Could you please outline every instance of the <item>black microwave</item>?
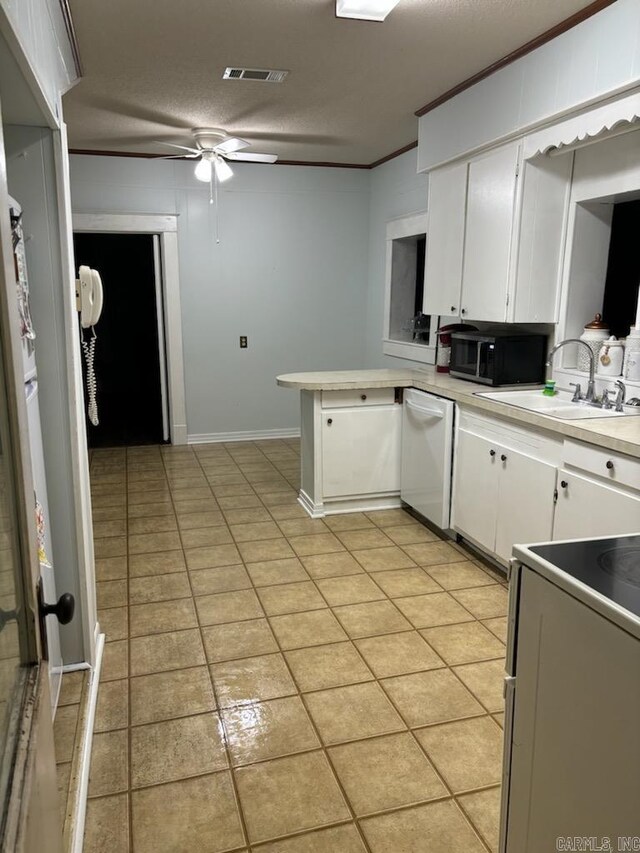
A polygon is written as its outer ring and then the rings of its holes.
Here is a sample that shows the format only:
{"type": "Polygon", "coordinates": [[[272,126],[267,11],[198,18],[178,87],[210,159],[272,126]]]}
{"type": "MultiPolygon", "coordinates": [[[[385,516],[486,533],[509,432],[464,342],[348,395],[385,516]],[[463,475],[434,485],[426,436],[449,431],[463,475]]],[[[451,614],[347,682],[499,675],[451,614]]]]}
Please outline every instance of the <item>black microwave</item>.
{"type": "Polygon", "coordinates": [[[484,331],[452,332],[450,371],[452,376],[494,386],[522,384],[538,384],[544,382],[547,344],[546,335],[501,331],[484,331]]]}

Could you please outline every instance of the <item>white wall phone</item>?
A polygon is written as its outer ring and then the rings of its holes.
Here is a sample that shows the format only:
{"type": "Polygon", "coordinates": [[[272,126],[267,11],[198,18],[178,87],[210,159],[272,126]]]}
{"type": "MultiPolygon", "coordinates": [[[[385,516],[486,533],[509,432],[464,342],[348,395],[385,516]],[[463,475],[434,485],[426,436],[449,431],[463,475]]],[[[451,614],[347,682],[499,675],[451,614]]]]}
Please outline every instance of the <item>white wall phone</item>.
{"type": "Polygon", "coordinates": [[[92,336],[88,343],[84,338],[84,334],[81,330],[81,343],[86,360],[88,403],[87,413],[90,421],[96,427],[99,423],[96,396],[96,381],[94,368],[95,348],[97,337],[94,327],[99,320],[102,311],[104,296],[102,281],[98,271],[82,264],[79,268],[79,277],[76,281],[76,306],[80,314],[81,329],[91,328],[92,336]]]}

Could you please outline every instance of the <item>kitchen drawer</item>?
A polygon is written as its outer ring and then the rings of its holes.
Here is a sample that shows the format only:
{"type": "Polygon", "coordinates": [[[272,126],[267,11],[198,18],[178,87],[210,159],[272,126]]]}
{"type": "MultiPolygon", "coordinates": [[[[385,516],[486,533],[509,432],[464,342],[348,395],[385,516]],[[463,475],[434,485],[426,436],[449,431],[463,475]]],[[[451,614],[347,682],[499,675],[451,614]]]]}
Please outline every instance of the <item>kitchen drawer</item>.
{"type": "Polygon", "coordinates": [[[563,450],[563,460],[565,465],[573,467],[600,477],[612,482],[640,491],[640,461],[607,450],[576,442],[565,440],[563,450]]]}
{"type": "Polygon", "coordinates": [[[322,408],[354,407],[393,404],[395,400],[395,387],[381,388],[350,390],[322,391],[322,408]]]}
{"type": "Polygon", "coordinates": [[[487,441],[494,443],[504,449],[515,451],[550,464],[561,464],[562,443],[554,435],[511,423],[459,407],[458,428],[470,432],[487,441]]]}

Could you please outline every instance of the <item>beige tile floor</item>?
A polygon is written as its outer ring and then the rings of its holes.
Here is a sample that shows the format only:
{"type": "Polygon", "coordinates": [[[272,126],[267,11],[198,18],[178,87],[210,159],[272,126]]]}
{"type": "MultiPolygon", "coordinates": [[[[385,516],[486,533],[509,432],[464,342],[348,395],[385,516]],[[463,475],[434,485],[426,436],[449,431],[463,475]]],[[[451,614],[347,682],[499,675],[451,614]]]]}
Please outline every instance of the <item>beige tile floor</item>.
{"type": "Polygon", "coordinates": [[[398,510],[309,519],[295,501],[299,462],[297,442],[281,440],[175,448],[135,448],[94,451],[91,466],[100,623],[107,637],[96,719],[85,841],[85,853],[217,853],[252,850],[261,853],[465,853],[496,850],[501,766],[502,685],[507,598],[503,577],[398,510]]]}

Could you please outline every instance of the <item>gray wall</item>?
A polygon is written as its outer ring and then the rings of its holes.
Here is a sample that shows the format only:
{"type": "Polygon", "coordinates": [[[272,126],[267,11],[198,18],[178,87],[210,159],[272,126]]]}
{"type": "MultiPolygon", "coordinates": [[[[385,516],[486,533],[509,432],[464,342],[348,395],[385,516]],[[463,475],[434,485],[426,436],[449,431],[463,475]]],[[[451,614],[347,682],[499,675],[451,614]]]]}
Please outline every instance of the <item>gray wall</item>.
{"type": "Polygon", "coordinates": [[[219,191],[219,245],[215,241],[214,208],[208,203],[208,186],[194,179],[192,163],[124,158],[75,155],[70,158],[73,212],[150,213],[178,214],[181,289],[188,434],[197,435],[299,428],[298,393],[276,387],[275,376],[284,372],[365,367],[365,307],[368,302],[369,199],[371,172],[361,170],[234,164],[235,177],[219,191]],[[247,334],[250,347],[240,351],[238,337],[247,334]]]}
{"type": "Polygon", "coordinates": [[[426,211],[427,205],[427,192],[428,180],[426,174],[417,174],[417,148],[374,169],[370,174],[371,183],[369,217],[368,284],[365,330],[365,360],[367,367],[417,367],[420,363],[383,355],[382,344],[385,284],[386,242],[386,225],[388,220],[414,213],[426,211]]]}

